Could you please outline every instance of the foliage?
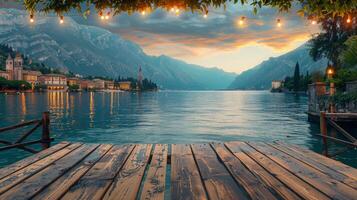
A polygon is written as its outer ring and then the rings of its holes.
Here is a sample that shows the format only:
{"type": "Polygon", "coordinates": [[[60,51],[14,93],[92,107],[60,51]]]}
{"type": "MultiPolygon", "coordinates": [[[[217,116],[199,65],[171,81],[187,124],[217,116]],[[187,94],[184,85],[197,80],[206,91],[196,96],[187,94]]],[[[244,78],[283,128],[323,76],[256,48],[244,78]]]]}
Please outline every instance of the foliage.
{"type": "Polygon", "coordinates": [[[298,70],[296,70],[299,66],[297,63],[297,67],[295,67],[294,77],[286,77],[284,81],[284,88],[290,91],[298,92],[301,91],[307,91],[308,87],[308,84],[312,83],[312,78],[308,72],[307,71],[306,75],[300,75],[298,70]]]}
{"type": "Polygon", "coordinates": [[[294,83],[294,90],[295,92],[299,91],[300,85],[300,74],[299,63],[297,62],[295,67],[294,74],[294,81],[293,79],[294,83]]]}
{"type": "Polygon", "coordinates": [[[357,80],[357,70],[354,69],[342,68],[338,70],[335,76],[332,80],[332,82],[334,82],[337,89],[341,91],[344,91],[345,89],[345,84],[346,82],[355,81],[357,80]]]}
{"type": "Polygon", "coordinates": [[[78,91],[80,87],[78,84],[71,84],[73,85],[68,85],[68,89],[71,91],[78,91]]]}
{"type": "Polygon", "coordinates": [[[144,81],[143,79],[141,84],[138,84],[138,80],[131,77],[127,78],[123,78],[119,76],[115,81],[116,84],[120,82],[127,81],[131,82],[131,88],[135,89],[138,86],[140,90],[144,91],[151,90],[157,90],[158,88],[156,84],[150,80],[146,79],[145,77],[144,81]]]}
{"type": "Polygon", "coordinates": [[[349,103],[357,103],[357,91],[354,92],[344,93],[339,92],[329,98],[329,102],[336,104],[343,105],[349,103]]]}
{"type": "Polygon", "coordinates": [[[334,67],[338,68],[341,66],[340,55],[346,48],[345,43],[348,38],[353,35],[357,35],[357,26],[354,25],[354,22],[346,23],[346,17],[334,16],[326,16],[320,20],[322,32],[316,35],[309,41],[311,49],[309,53],[315,61],[325,57],[331,61],[334,67]]]}
{"type": "Polygon", "coordinates": [[[351,68],[352,67],[357,67],[357,35],[350,37],[345,43],[346,48],[340,55],[340,57],[343,67],[351,68]]]}
{"type": "Polygon", "coordinates": [[[324,74],[323,73],[319,71],[316,71],[312,73],[311,76],[311,82],[323,82],[325,78],[324,74]]]}
{"type": "Polygon", "coordinates": [[[204,13],[208,13],[209,8],[214,7],[226,7],[227,3],[231,3],[245,5],[250,4],[252,7],[255,14],[259,8],[268,6],[271,7],[276,8],[280,11],[289,11],[297,1],[301,8],[297,12],[302,15],[327,16],[325,15],[342,16],[354,12],[357,8],[357,0],[335,0],[332,2],[329,0],[203,0],[142,0],[124,0],[118,1],[96,0],[85,0],[67,1],[49,0],[45,1],[41,0],[24,0],[24,4],[27,10],[33,13],[36,11],[49,12],[53,11],[59,15],[65,13],[69,12],[74,9],[86,16],[90,14],[92,5],[99,12],[106,9],[111,9],[114,14],[118,14],[124,12],[131,13],[148,9],[151,10],[161,8],[168,10],[175,6],[181,9],[196,11],[204,13]]]}
{"type": "Polygon", "coordinates": [[[4,78],[0,77],[0,90],[8,89],[11,90],[26,90],[31,89],[31,84],[25,81],[13,80],[7,80],[4,78]]]}

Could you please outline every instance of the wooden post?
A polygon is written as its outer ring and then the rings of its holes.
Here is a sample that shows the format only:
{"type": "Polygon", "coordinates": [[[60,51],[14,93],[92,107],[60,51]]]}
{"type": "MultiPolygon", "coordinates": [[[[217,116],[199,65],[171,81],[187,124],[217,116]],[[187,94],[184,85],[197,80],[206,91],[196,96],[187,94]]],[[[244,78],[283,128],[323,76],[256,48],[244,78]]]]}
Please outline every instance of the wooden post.
{"type": "Polygon", "coordinates": [[[324,151],[325,156],[328,156],[327,139],[325,136],[327,136],[327,128],[326,113],[323,111],[321,111],[320,114],[320,129],[321,135],[323,135],[324,151]]]}
{"type": "Polygon", "coordinates": [[[43,149],[49,148],[51,140],[50,139],[50,132],[49,127],[50,123],[49,112],[43,112],[42,119],[42,136],[41,141],[43,149]]]}

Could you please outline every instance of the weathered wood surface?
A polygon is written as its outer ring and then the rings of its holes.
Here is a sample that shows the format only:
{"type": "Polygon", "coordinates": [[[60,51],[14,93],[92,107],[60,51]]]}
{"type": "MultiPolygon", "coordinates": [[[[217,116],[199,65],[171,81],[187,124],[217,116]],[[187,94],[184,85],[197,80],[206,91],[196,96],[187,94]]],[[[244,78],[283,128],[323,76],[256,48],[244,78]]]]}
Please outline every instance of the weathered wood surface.
{"type": "Polygon", "coordinates": [[[301,199],[357,199],[357,170],[341,163],[300,147],[279,142],[269,143],[235,142],[204,144],[184,144],[176,145],[158,144],[154,145],[148,144],[128,145],[86,144],[63,142],[39,153],[0,170],[0,199],[45,199],[49,200],[68,199],[153,199],[161,200],[166,199],[301,199]]]}

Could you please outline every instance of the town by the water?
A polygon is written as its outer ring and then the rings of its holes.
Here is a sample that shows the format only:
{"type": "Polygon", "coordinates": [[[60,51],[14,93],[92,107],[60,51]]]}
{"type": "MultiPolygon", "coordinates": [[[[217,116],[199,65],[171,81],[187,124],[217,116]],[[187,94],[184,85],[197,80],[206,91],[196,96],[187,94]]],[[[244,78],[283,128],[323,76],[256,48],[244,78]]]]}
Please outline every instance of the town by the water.
{"type": "MultiPolygon", "coordinates": [[[[94,76],[84,77],[80,74],[66,73],[61,72],[58,70],[53,70],[42,66],[37,69],[42,69],[43,73],[39,70],[31,70],[31,67],[26,65],[23,56],[17,52],[14,57],[9,53],[4,66],[0,66],[0,92],[11,93],[42,91],[57,91],[55,92],[76,91],[154,91],[158,89],[156,84],[149,80],[143,78],[143,74],[141,66],[138,70],[137,79],[131,77],[127,78],[123,78],[119,77],[116,79],[105,77],[92,77],[94,76]],[[6,70],[1,70],[2,68],[6,70]]],[[[28,64],[31,65],[33,61],[29,60],[28,64]]]]}

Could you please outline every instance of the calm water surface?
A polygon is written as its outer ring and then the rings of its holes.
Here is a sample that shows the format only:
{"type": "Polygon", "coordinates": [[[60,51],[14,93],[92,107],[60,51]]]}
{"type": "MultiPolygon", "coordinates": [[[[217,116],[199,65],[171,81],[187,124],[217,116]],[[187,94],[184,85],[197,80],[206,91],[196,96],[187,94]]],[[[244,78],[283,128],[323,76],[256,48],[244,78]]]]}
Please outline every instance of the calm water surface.
{"type": "MultiPolygon", "coordinates": [[[[274,141],[279,140],[300,145],[318,152],[322,152],[322,139],[315,135],[319,133],[318,125],[307,122],[307,97],[284,94],[273,94],[266,91],[163,91],[155,93],[107,93],[103,92],[93,93],[34,93],[19,95],[8,95],[0,94],[0,127],[15,124],[19,122],[34,119],[41,117],[41,112],[48,110],[51,114],[51,133],[55,138],[55,143],[62,141],[97,143],[112,143],[116,144],[133,143],[201,143],[205,142],[238,140],[249,141],[274,141]]],[[[0,153],[0,167],[9,164],[29,155],[20,150],[12,150],[0,153]]],[[[342,154],[338,159],[352,166],[357,166],[357,152],[353,150],[342,154]]],[[[0,139],[14,139],[25,130],[0,134],[0,139]]],[[[342,148],[332,144],[330,150],[333,152],[342,148]]],[[[31,137],[38,139],[39,133],[33,136],[31,137]]]]}

